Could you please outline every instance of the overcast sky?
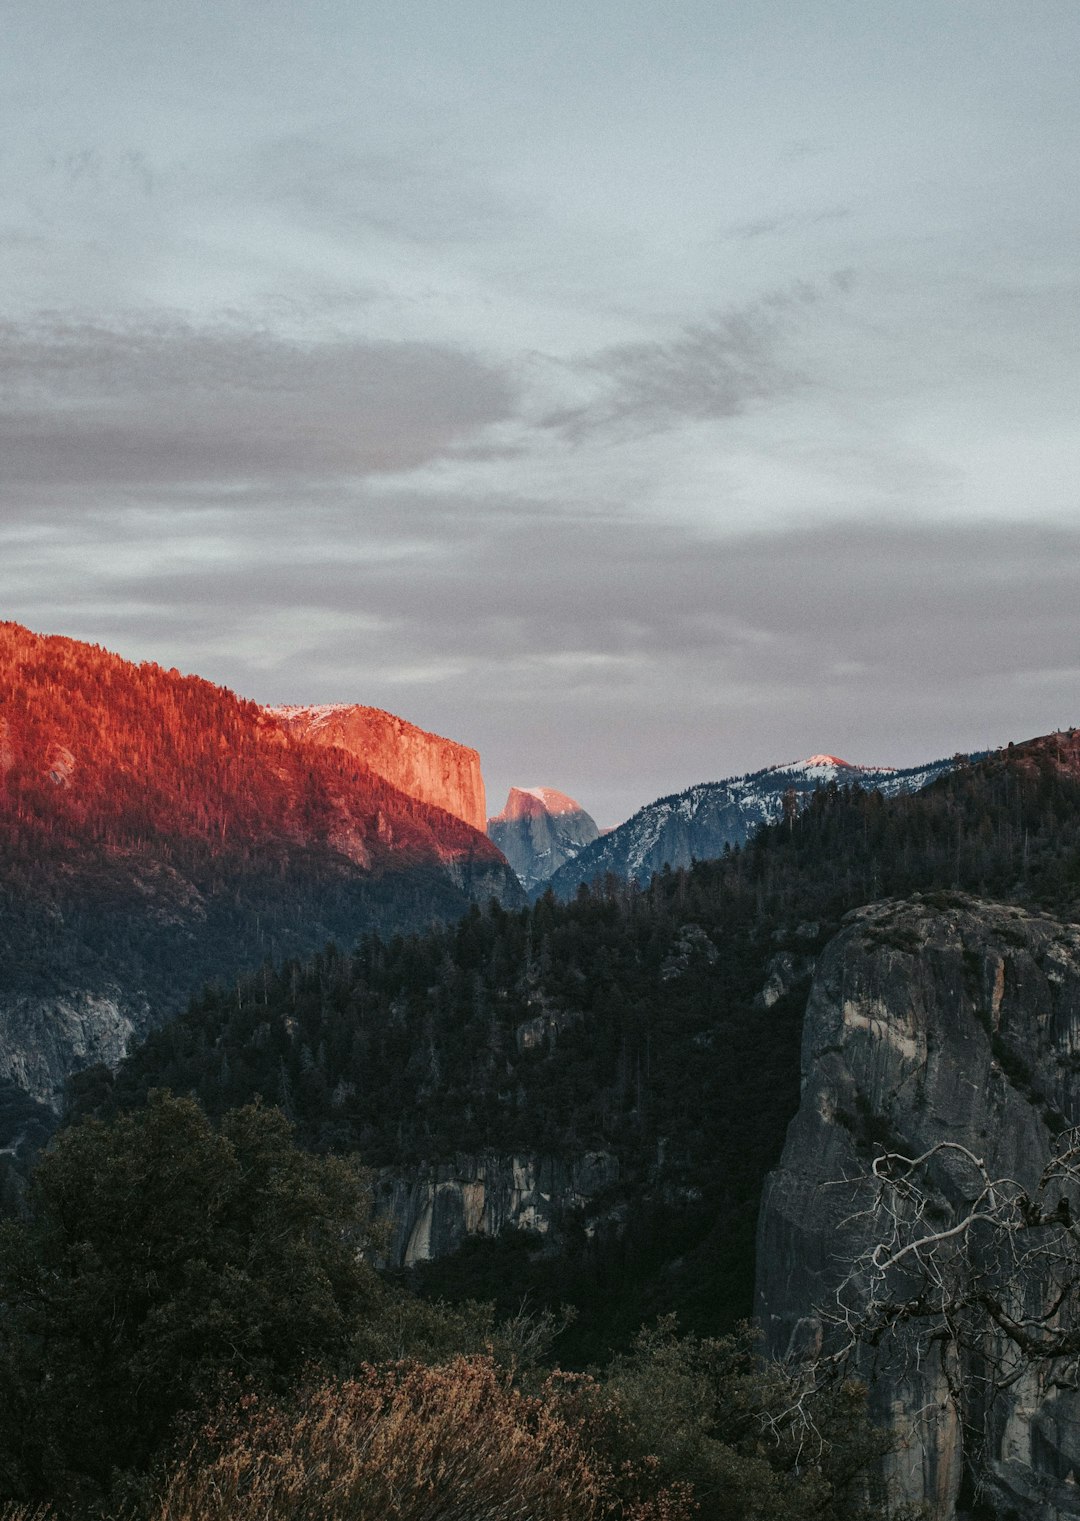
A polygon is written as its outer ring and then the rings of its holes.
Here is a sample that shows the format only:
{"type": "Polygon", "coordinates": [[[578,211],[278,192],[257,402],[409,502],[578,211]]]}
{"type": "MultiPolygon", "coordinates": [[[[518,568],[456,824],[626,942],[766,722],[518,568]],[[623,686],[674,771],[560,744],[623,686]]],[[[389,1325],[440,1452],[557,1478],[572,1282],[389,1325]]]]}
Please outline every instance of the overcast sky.
{"type": "Polygon", "coordinates": [[[1080,722],[1080,12],[1073,0],[443,0],[0,0],[0,615],[203,674],[264,702],[370,702],[481,749],[493,813],[511,784],[568,790],[605,825],[682,786],[823,750],[868,763],[908,764],[1080,722]]]}

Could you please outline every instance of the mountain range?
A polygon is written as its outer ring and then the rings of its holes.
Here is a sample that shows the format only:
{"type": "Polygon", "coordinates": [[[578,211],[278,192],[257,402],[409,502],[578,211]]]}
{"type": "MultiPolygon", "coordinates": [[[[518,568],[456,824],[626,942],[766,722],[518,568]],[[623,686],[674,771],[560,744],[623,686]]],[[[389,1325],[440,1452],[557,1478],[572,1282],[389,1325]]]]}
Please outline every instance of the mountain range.
{"type": "MultiPolygon", "coordinates": [[[[308,1149],[360,1154],[373,1169],[385,1267],[428,1299],[578,1309],[560,1336],[563,1362],[580,1368],[630,1344],[638,1325],[672,1313],[696,1335],[724,1334],[755,1308],[773,1354],[828,1342],[828,1305],[888,1228],[870,1166],[884,1148],[908,1157],[948,1142],[1036,1198],[1038,1175],[1080,1117],[1080,733],[1074,730],[907,770],[855,766],[828,754],[697,787],[653,803],[605,837],[574,800],[552,788],[515,788],[487,834],[477,752],[360,704],[264,709],[206,681],[0,623],[0,1205],[20,1202],[20,1177],[4,1155],[42,1140],[59,1112],[110,1119],[170,1087],[218,1117],[253,1098],[282,1109],[308,1149]]],[[[994,1515],[1075,1516],[1080,1404],[1069,1380],[1035,1367],[1012,1379],[1011,1319],[933,1322],[948,1359],[925,1359],[927,1304],[907,1294],[892,1347],[856,1363],[877,1417],[898,1430],[884,1461],[898,1501],[942,1521],[989,1495],[994,1515]],[[978,1394],[991,1363],[1011,1374],[992,1410],[978,1394]]],[[[978,1260],[969,1315],[1006,1292],[1044,1328],[1080,1312],[1080,1289],[1055,1277],[1058,1248],[1074,1262],[1072,1238],[1026,1247],[1021,1281],[985,1294],[1003,1259],[978,1260]]],[[[927,1175],[927,1220],[948,1224],[967,1207],[963,1168],[927,1175]]],[[[1071,1228],[1080,1198],[1076,1197],[1020,1224],[1071,1228]]]]}
{"type": "Polygon", "coordinates": [[[654,870],[720,855],[825,783],[852,782],[890,794],[924,786],[953,762],[906,771],[857,767],[827,756],[698,787],[654,803],[605,836],[575,800],[550,787],[512,788],[503,811],[487,821],[478,752],[370,706],[338,704],[261,707],[197,677],[126,661],[96,646],[4,623],[0,630],[0,1147],[47,1122],[71,1073],[99,1061],[114,1065],[134,1037],[177,1012],[205,982],[234,977],[332,941],[352,945],[363,932],[420,929],[493,895],[509,906],[550,886],[560,897],[605,874],[645,882],[654,870]]]}
{"type": "Polygon", "coordinates": [[[53,1107],[70,1072],[95,1061],[116,1062],[132,1037],[179,1010],[202,984],[313,949],[333,938],[350,944],[362,931],[418,929],[492,895],[516,903],[522,891],[494,845],[462,815],[484,816],[476,752],[370,708],[273,711],[205,681],[148,663],[135,665],[98,647],[0,623],[0,1147],[5,1143],[4,1114],[23,1127],[27,1101],[53,1107]]]}
{"type": "Polygon", "coordinates": [[[645,805],[627,821],[582,848],[539,883],[532,884],[532,891],[551,889],[558,897],[571,898],[579,886],[611,876],[645,885],[654,872],[720,856],[727,849],[744,844],[758,829],[783,817],[785,806],[797,812],[822,785],[857,786],[889,797],[919,790],[953,768],[957,759],[945,759],[909,769],[861,766],[824,753],[796,762],[773,766],[737,777],[697,785],[645,805]]]}

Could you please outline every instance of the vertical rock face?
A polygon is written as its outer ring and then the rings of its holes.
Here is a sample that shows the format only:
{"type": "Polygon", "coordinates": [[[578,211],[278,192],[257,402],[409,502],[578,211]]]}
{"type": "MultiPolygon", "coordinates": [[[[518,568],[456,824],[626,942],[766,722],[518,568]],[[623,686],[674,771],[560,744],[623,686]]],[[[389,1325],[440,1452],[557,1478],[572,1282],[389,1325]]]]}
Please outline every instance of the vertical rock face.
{"type": "Polygon", "coordinates": [[[472,1235],[493,1238],[505,1230],[528,1230],[547,1236],[568,1213],[580,1210],[619,1180],[618,1160],[607,1152],[591,1152],[570,1160],[532,1155],[460,1155],[445,1163],[420,1166],[407,1172],[389,1168],[379,1177],[376,1188],[377,1216],[390,1222],[391,1233],[386,1259],[390,1266],[408,1266],[450,1255],[472,1235]]]}
{"type": "MultiPolygon", "coordinates": [[[[829,1339],[819,1308],[830,1305],[851,1263],[887,1235],[874,1191],[863,1180],[880,1145],[913,1157],[943,1140],[958,1142],[986,1161],[990,1173],[1033,1185],[1050,1156],[1053,1129],[1080,1121],[1080,929],[1003,905],[983,903],[957,894],[859,909],[821,956],[807,1008],[803,1048],[803,1093],[779,1166],[766,1183],[759,1226],[757,1308],[773,1356],[813,1352],[829,1339]]],[[[900,1355],[876,1364],[864,1353],[874,1415],[894,1426],[899,1446],[886,1462],[896,1504],[923,1504],[934,1521],[956,1516],[966,1463],[997,1514],[1051,1521],[1080,1514],[1080,1399],[1032,1370],[984,1411],[975,1410],[981,1451],[964,1453],[960,1415],[946,1370],[914,1326],[900,1355]]],[[[929,1215],[937,1229],[956,1219],[971,1181],[946,1161],[934,1171],[929,1215]]],[[[969,1368],[958,1370],[961,1386],[974,1387],[969,1368]]]]}
{"type": "MultiPolygon", "coordinates": [[[[137,666],[94,646],[0,622],[0,1084],[34,1101],[58,1107],[65,1078],[90,1063],[116,1063],[130,1039],[179,1009],[207,980],[239,975],[266,959],[308,953],[331,939],[350,944],[365,929],[392,931],[455,918],[471,903],[495,896],[515,904],[524,900],[520,886],[484,832],[484,796],[476,753],[373,709],[348,709],[320,726],[312,714],[290,723],[210,683],[147,663],[137,666]]],[[[0,1148],[5,1144],[4,1113],[13,1106],[0,1102],[0,1148]]]]}
{"type": "Polygon", "coordinates": [[[484,832],[486,819],[486,801],[479,756],[476,750],[425,731],[392,714],[367,706],[337,704],[320,706],[277,707],[266,710],[285,724],[297,738],[347,751],[407,796],[437,807],[484,832]]]}
{"type": "Polygon", "coordinates": [[[594,821],[575,800],[554,789],[537,787],[528,789],[511,788],[503,811],[487,821],[488,838],[500,849],[526,889],[538,887],[600,836],[594,821]]]}
{"type": "Polygon", "coordinates": [[[100,994],[81,989],[42,998],[0,998],[0,1084],[18,1090],[45,1107],[57,1106],[65,1081],[72,1071],[100,1062],[113,1067],[122,1059],[132,1038],[148,1033],[154,1021],[146,999],[114,988],[100,994]]]}

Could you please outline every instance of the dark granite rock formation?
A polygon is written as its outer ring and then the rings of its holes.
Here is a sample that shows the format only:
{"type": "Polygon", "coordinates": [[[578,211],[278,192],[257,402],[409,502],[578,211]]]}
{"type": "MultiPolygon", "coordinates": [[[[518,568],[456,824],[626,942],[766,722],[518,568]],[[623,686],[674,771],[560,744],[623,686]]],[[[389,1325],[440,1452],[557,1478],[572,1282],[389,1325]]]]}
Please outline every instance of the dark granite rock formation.
{"type": "MultiPolygon", "coordinates": [[[[814,1353],[830,1341],[823,1315],[852,1264],[881,1238],[886,1224],[866,1177],[875,1150],[896,1150],[913,1157],[944,1139],[968,1147],[992,1172],[1032,1188],[1051,1153],[1054,1134],[1080,1120],[1080,927],[950,893],[858,909],[821,955],[807,1008],[803,1047],[803,1093],[779,1166],[766,1183],[759,1226],[757,1307],[772,1355],[814,1353]]],[[[989,1407],[979,1407],[977,1371],[969,1363],[949,1371],[922,1337],[917,1318],[889,1359],[863,1351],[874,1413],[895,1429],[899,1445],[886,1463],[897,1504],[925,1505],[933,1521],[952,1521],[976,1489],[992,1514],[1052,1521],[1080,1515],[1080,1395],[1055,1387],[1045,1367],[1033,1366],[989,1407]]],[[[972,1183],[959,1161],[945,1158],[931,1176],[930,1212],[938,1229],[959,1218],[972,1183]]],[[[993,1354],[992,1334],[982,1350],[993,1354]]]]}

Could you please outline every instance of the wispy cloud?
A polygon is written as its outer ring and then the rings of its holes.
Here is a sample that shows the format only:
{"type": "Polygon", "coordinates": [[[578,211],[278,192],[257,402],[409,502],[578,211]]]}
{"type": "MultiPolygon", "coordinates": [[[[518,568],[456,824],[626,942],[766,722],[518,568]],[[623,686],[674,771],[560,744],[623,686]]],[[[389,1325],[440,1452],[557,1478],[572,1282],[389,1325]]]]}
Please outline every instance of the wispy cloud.
{"type": "Polygon", "coordinates": [[[852,215],[852,207],[844,205],[834,205],[809,211],[794,211],[773,213],[734,224],[725,230],[723,236],[734,239],[752,241],[763,237],[785,235],[828,223],[842,221],[852,215]]]}
{"type": "Polygon", "coordinates": [[[361,149],[314,134],[297,133],[267,141],[230,168],[223,192],[243,195],[245,200],[279,210],[309,229],[322,228],[344,236],[374,229],[400,241],[445,248],[502,234],[521,219],[522,208],[506,190],[496,188],[483,172],[484,167],[453,147],[445,132],[435,135],[418,130],[386,145],[361,149]]]}
{"type": "Polygon", "coordinates": [[[672,337],[616,345],[585,356],[568,368],[578,382],[591,387],[594,393],[587,401],[550,410],[542,419],[543,426],[561,431],[576,441],[595,432],[632,429],[661,430],[688,420],[712,420],[739,416],[755,403],[784,396],[799,386],[801,378],[785,355],[785,343],[803,311],[828,295],[835,298],[839,287],[806,281],[775,291],[742,306],[681,327],[672,337]]]}

